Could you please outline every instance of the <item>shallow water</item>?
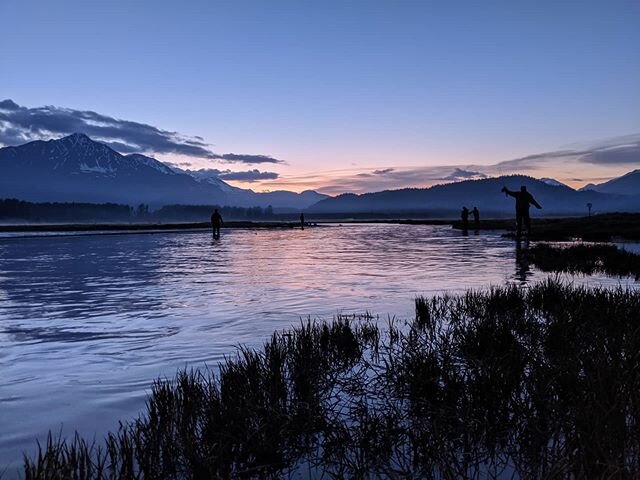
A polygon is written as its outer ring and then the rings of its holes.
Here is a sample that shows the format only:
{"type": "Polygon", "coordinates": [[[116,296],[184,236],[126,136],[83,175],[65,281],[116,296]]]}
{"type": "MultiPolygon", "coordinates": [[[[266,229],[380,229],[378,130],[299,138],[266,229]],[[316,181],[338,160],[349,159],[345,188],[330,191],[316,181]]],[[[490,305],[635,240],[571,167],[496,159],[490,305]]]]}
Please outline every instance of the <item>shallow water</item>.
{"type": "MultiPolygon", "coordinates": [[[[513,282],[524,283],[544,278],[544,274],[518,262],[514,244],[494,233],[464,236],[449,227],[375,224],[318,227],[301,230],[227,230],[219,241],[213,241],[209,232],[73,236],[59,235],[36,238],[0,237],[0,463],[14,470],[23,452],[34,453],[36,439],[43,440],[48,430],[70,434],[75,430],[98,438],[120,420],[136,416],[142,408],[151,383],[158,376],[172,376],[179,367],[213,365],[241,344],[258,345],[275,330],[288,328],[307,317],[329,319],[339,313],[372,313],[386,320],[387,315],[410,317],[415,296],[513,282]]],[[[602,277],[578,277],[575,282],[616,285],[621,281],[602,277]]]]}

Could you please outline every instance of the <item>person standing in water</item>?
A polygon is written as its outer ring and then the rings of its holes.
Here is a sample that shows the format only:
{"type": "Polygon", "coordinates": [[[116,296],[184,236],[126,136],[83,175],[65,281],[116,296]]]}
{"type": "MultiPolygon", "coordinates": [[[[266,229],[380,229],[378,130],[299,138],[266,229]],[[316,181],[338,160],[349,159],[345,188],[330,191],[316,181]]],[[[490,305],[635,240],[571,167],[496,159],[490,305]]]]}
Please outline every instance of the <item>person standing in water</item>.
{"type": "Polygon", "coordinates": [[[462,209],[461,214],[462,225],[463,231],[467,231],[468,229],[468,223],[469,211],[468,209],[465,205],[462,209]]]}
{"type": "Polygon", "coordinates": [[[219,239],[220,237],[220,230],[222,223],[223,225],[223,220],[220,214],[217,209],[215,209],[211,216],[211,224],[214,238],[219,239]]]}
{"type": "Polygon", "coordinates": [[[477,230],[479,229],[480,216],[478,208],[474,206],[473,210],[471,212],[473,216],[474,222],[474,229],[477,230]]]}
{"type": "Polygon", "coordinates": [[[530,234],[530,215],[529,213],[530,205],[534,205],[538,209],[542,208],[530,193],[527,191],[526,186],[522,185],[519,191],[511,191],[504,186],[502,190],[506,195],[514,197],[516,200],[515,208],[516,206],[517,237],[520,238],[522,231],[522,224],[524,222],[528,237],[530,234]]]}
{"type": "Polygon", "coordinates": [[[304,229],[305,222],[305,218],[303,213],[301,213],[300,216],[300,221],[301,229],[304,229]]]}

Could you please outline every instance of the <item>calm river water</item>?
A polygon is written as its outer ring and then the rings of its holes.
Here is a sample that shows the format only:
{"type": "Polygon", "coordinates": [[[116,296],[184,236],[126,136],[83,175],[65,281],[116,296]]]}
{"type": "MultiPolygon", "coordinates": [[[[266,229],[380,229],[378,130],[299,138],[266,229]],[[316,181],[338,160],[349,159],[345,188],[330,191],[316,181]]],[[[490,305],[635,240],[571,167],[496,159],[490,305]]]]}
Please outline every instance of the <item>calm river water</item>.
{"type": "MultiPolygon", "coordinates": [[[[412,315],[415,296],[514,282],[531,282],[546,276],[517,262],[513,243],[492,232],[465,237],[448,227],[374,224],[317,227],[300,230],[227,230],[219,241],[212,241],[209,232],[75,236],[51,236],[39,238],[0,238],[0,463],[13,471],[20,462],[22,453],[34,453],[36,439],[42,440],[48,431],[70,435],[75,429],[98,439],[121,420],[135,417],[143,407],[153,378],[173,375],[180,367],[213,365],[241,344],[258,345],[276,329],[285,329],[309,317],[329,320],[338,313],[369,313],[405,318],[412,315]]],[[[617,284],[619,280],[593,277],[575,279],[580,282],[617,284]]]]}

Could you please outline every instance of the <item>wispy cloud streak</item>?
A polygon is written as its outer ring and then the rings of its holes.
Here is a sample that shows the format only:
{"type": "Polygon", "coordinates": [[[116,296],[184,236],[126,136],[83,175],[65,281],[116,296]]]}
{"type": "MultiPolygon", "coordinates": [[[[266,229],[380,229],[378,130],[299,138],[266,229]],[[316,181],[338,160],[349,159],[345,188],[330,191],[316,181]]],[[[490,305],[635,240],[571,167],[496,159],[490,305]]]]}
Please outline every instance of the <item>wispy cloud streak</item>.
{"type": "Polygon", "coordinates": [[[411,187],[423,188],[437,184],[509,174],[526,174],[539,177],[553,177],[560,181],[577,187],[590,182],[600,182],[624,173],[635,166],[640,166],[640,134],[617,137],[587,145],[578,145],[560,150],[531,155],[487,165],[467,164],[443,166],[406,167],[398,166],[380,167],[368,170],[354,169],[320,172],[299,176],[280,177],[276,181],[262,184],[270,188],[314,188],[323,193],[332,195],[347,192],[359,193],[411,187]],[[576,172],[580,172],[580,178],[576,177],[576,172]]]}
{"type": "MultiPolygon", "coordinates": [[[[248,183],[252,183],[265,180],[276,180],[279,176],[278,172],[262,171],[256,169],[244,171],[237,171],[213,169],[200,169],[198,170],[183,170],[187,173],[199,179],[218,178],[227,181],[238,181],[248,183]]],[[[172,166],[179,167],[175,162],[172,166]]]]}

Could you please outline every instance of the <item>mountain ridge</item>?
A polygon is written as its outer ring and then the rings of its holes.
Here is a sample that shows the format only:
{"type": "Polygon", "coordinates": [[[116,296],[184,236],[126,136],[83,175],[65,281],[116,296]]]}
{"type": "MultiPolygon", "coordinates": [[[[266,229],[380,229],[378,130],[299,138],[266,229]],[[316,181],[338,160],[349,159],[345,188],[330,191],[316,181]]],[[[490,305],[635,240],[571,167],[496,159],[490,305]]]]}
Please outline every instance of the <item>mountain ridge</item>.
{"type": "Polygon", "coordinates": [[[0,197],[34,201],[148,204],[153,208],[173,204],[210,205],[214,204],[243,207],[259,206],[285,210],[305,210],[312,213],[400,212],[422,210],[443,210],[454,212],[464,206],[476,206],[485,212],[509,212],[513,210],[512,199],[504,200],[499,191],[505,182],[513,190],[524,184],[545,207],[544,214],[583,214],[587,203],[592,203],[594,211],[640,211],[640,170],[635,170],[610,181],[576,190],[554,179],[514,175],[466,180],[436,185],[426,188],[408,188],[360,194],[347,193],[332,197],[310,190],[298,193],[280,190],[260,193],[230,185],[215,175],[178,169],[151,157],[137,153],[123,155],[108,146],[78,132],[59,139],[45,141],[39,140],[16,146],[0,148],[0,197]]]}
{"type": "Polygon", "coordinates": [[[206,181],[195,178],[184,170],[173,168],[154,158],[138,153],[123,155],[108,146],[81,133],[75,133],[58,139],[33,141],[21,145],[0,148],[0,196],[6,198],[17,198],[30,201],[110,202],[135,204],[144,203],[154,206],[159,206],[178,203],[197,204],[214,204],[245,207],[255,206],[292,209],[303,209],[327,196],[315,192],[300,194],[293,192],[276,192],[260,193],[231,186],[221,179],[206,181]]]}
{"type": "Polygon", "coordinates": [[[596,212],[627,210],[636,211],[640,210],[640,196],[627,196],[608,194],[592,191],[577,191],[564,184],[552,185],[543,180],[523,175],[507,175],[507,176],[484,178],[436,185],[426,188],[408,188],[360,194],[347,193],[323,200],[309,208],[310,212],[325,213],[404,212],[422,210],[432,210],[454,212],[465,206],[469,208],[476,206],[483,212],[502,213],[514,212],[513,198],[505,198],[500,189],[505,186],[512,190],[518,190],[523,184],[543,206],[545,214],[563,215],[584,214],[587,210],[586,203],[591,203],[596,212]]]}
{"type": "Polygon", "coordinates": [[[628,195],[635,195],[640,193],[640,169],[636,169],[623,175],[599,184],[587,184],[579,190],[586,191],[590,190],[602,193],[606,193],[628,195]]]}

